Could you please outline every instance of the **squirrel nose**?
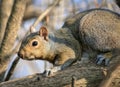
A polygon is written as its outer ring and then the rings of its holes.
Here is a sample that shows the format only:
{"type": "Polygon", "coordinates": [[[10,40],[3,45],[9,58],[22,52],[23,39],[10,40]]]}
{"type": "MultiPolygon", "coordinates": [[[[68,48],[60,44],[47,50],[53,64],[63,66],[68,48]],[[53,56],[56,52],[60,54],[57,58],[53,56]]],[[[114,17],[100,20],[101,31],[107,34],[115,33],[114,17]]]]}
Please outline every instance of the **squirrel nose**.
{"type": "Polygon", "coordinates": [[[23,58],[23,53],[22,55],[19,51],[18,54],[18,56],[21,58],[23,58]]]}

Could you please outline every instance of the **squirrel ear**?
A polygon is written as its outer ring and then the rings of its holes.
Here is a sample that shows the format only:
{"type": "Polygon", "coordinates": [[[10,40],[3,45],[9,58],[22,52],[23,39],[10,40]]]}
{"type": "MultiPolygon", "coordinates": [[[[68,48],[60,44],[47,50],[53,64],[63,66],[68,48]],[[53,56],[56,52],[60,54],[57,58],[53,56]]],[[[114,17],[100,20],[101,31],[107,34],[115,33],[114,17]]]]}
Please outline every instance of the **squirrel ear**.
{"type": "Polygon", "coordinates": [[[35,28],[32,26],[30,28],[30,33],[32,33],[36,32],[35,28]]]}
{"type": "Polygon", "coordinates": [[[46,27],[42,26],[39,31],[39,35],[43,37],[44,37],[45,40],[48,41],[48,29],[47,31],[46,27]]]}

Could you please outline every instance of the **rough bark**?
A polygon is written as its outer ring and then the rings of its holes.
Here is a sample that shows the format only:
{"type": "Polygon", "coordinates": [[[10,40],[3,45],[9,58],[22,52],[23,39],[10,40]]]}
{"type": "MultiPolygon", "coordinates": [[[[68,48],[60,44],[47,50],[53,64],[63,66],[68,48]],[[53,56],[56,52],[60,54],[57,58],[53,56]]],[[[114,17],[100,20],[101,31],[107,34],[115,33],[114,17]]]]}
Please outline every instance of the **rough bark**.
{"type": "Polygon", "coordinates": [[[118,63],[115,67],[114,65],[114,68],[111,68],[108,73],[108,74],[105,79],[104,79],[99,87],[120,87],[120,63],[118,66],[118,63]],[[117,77],[117,78],[116,79],[116,77],[117,77]],[[116,82],[113,82],[114,81],[116,82]]]}
{"type": "Polygon", "coordinates": [[[107,75],[101,83],[99,87],[120,87],[120,57],[118,57],[114,60],[113,60],[107,72],[108,74],[107,75]]]}
{"type": "Polygon", "coordinates": [[[1,0],[0,11],[0,47],[4,36],[5,30],[9,16],[10,16],[13,4],[13,0],[1,0]]]}
{"type": "Polygon", "coordinates": [[[75,87],[98,87],[101,81],[103,82],[107,79],[103,79],[106,78],[104,74],[105,74],[105,70],[108,69],[108,75],[106,76],[110,76],[110,74],[111,74],[111,75],[110,79],[112,77],[110,85],[108,86],[101,85],[100,87],[120,87],[120,70],[119,68],[112,68],[117,65],[116,64],[120,65],[119,64],[118,60],[119,62],[120,57],[117,57],[113,58],[110,64],[110,66],[106,67],[98,66],[94,63],[92,62],[86,63],[82,64],[84,63],[79,63],[79,62],[66,69],[62,71],[60,71],[56,73],[52,76],[48,77],[45,77],[41,74],[37,74],[29,76],[24,78],[8,81],[4,82],[0,84],[0,87],[72,87],[70,86],[75,87]],[[117,73],[115,73],[114,72],[114,70],[115,70],[117,69],[117,73]],[[113,74],[110,73],[113,72],[115,74],[113,74]]]}
{"type": "Polygon", "coordinates": [[[54,76],[49,77],[45,77],[40,74],[38,74],[26,77],[26,78],[19,79],[11,81],[4,82],[0,84],[0,87],[71,87],[72,84],[71,83],[75,83],[74,84],[75,87],[97,87],[99,83],[102,79],[104,75],[103,76],[102,69],[102,68],[97,66],[94,64],[93,63],[89,64],[83,64],[85,65],[81,64],[78,63],[70,67],[65,70],[57,72],[54,76]],[[74,82],[73,82],[72,82],[72,78],[74,77],[74,82]]]}
{"type": "Polygon", "coordinates": [[[17,32],[21,24],[22,19],[24,14],[24,12],[26,5],[26,0],[15,0],[13,8],[12,13],[8,21],[4,37],[2,43],[2,45],[0,51],[0,58],[1,60],[8,56],[11,52],[13,46],[17,35],[17,32]]]}

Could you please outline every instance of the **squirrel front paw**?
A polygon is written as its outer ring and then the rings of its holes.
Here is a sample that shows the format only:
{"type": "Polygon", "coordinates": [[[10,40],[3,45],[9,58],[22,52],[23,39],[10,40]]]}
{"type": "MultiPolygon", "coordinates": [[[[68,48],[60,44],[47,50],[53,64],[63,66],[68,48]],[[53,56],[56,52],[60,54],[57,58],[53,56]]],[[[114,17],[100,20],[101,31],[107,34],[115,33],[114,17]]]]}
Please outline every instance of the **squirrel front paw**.
{"type": "Polygon", "coordinates": [[[109,53],[100,54],[97,56],[96,61],[97,64],[100,65],[104,63],[105,66],[108,66],[110,61],[112,57],[112,56],[111,52],[107,52],[109,53]]]}
{"type": "Polygon", "coordinates": [[[51,72],[51,69],[48,69],[43,72],[43,76],[47,76],[45,77],[50,76],[51,72]]]}
{"type": "Polygon", "coordinates": [[[55,67],[51,68],[53,69],[48,69],[43,72],[43,75],[46,76],[53,76],[57,71],[61,70],[61,66],[57,66],[55,67]]]}

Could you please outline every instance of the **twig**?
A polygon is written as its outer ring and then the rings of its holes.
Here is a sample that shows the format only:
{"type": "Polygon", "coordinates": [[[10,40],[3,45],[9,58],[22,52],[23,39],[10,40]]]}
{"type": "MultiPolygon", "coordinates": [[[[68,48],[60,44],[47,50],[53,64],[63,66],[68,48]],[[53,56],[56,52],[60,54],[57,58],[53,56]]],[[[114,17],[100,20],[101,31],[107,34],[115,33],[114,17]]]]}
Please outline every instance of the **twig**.
{"type": "Polygon", "coordinates": [[[8,81],[13,73],[14,70],[20,58],[18,57],[16,57],[11,66],[9,71],[8,72],[6,76],[3,80],[4,81],[8,81]]]}
{"type": "Polygon", "coordinates": [[[99,6],[100,8],[104,6],[106,4],[106,0],[102,0],[102,2],[99,6]]]}
{"type": "Polygon", "coordinates": [[[32,27],[36,27],[41,20],[51,11],[53,10],[53,8],[62,0],[55,0],[52,6],[48,7],[38,18],[32,26],[32,27]]]}
{"type": "Polygon", "coordinates": [[[94,5],[95,3],[96,8],[99,8],[99,5],[97,0],[94,0],[94,5]]]}
{"type": "Polygon", "coordinates": [[[42,13],[41,9],[38,7],[33,5],[29,5],[27,8],[23,18],[25,20],[32,18],[37,17],[42,13]]]}
{"type": "Polygon", "coordinates": [[[75,85],[76,77],[74,76],[72,76],[72,82],[71,87],[75,87],[75,85]]]}
{"type": "Polygon", "coordinates": [[[71,0],[72,4],[72,11],[75,16],[75,12],[76,8],[74,0],[71,0]]]}

